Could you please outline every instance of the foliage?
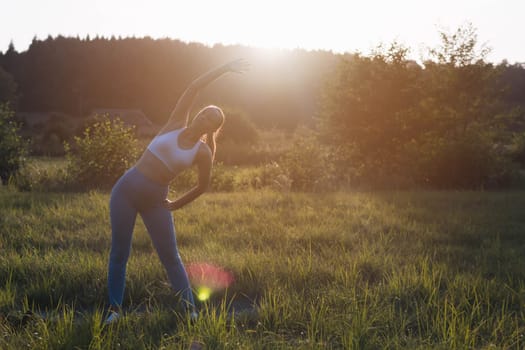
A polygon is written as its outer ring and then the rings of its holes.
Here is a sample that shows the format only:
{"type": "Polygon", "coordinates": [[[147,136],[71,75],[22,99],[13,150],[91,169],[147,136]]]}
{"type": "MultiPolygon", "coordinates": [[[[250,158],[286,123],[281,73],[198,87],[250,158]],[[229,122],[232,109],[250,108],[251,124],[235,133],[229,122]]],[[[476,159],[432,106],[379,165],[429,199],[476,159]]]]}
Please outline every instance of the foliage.
{"type": "Polygon", "coordinates": [[[170,189],[176,192],[181,193],[188,190],[193,187],[197,185],[198,181],[197,174],[193,168],[189,168],[181,172],[171,181],[170,185],[170,189]]]}
{"type": "Polygon", "coordinates": [[[240,144],[223,139],[223,136],[219,136],[219,139],[221,139],[220,143],[217,147],[216,155],[215,159],[219,162],[221,162],[227,165],[250,165],[261,163],[266,155],[258,153],[253,145],[249,144],[240,144]]]}
{"type": "Polygon", "coordinates": [[[259,137],[258,132],[253,122],[249,119],[245,113],[237,110],[225,110],[225,116],[226,116],[224,124],[220,132],[220,136],[217,143],[221,144],[223,140],[232,142],[239,145],[252,145],[256,143],[259,137]]]}
{"type": "MultiPolygon", "coordinates": [[[[212,172],[211,185],[208,192],[233,192],[251,190],[272,189],[278,191],[289,191],[291,187],[291,181],[288,177],[284,169],[276,162],[271,163],[255,167],[249,167],[227,166],[218,161],[213,167],[212,172]]],[[[188,190],[197,184],[197,174],[195,169],[188,169],[178,174],[170,184],[170,189],[178,195],[188,190]]]]}
{"type": "Polygon", "coordinates": [[[322,114],[322,140],[334,148],[340,161],[346,160],[346,164],[336,164],[339,170],[351,166],[359,170],[359,176],[354,180],[360,181],[364,179],[372,183],[376,183],[396,172],[401,163],[400,152],[404,144],[413,138],[419,131],[419,122],[413,106],[420,98],[420,90],[417,83],[421,73],[421,68],[406,59],[407,49],[395,43],[383,53],[378,51],[371,57],[355,55],[341,61],[338,71],[328,87],[324,98],[322,114]]]}
{"type": "Polygon", "coordinates": [[[522,133],[517,133],[513,135],[510,153],[513,160],[520,164],[524,169],[525,167],[525,132],[520,132],[522,133]]]}
{"type": "Polygon", "coordinates": [[[16,106],[17,98],[16,91],[17,93],[17,85],[12,75],[7,72],[0,66],[0,104],[5,103],[11,106],[16,106]]]}
{"type": "Polygon", "coordinates": [[[502,153],[499,149],[495,148],[491,138],[483,134],[471,132],[459,139],[429,138],[419,143],[415,142],[407,146],[407,153],[415,159],[414,166],[411,170],[411,176],[417,183],[437,188],[453,188],[476,189],[509,187],[517,176],[515,166],[511,161],[506,150],[502,153]]]}
{"type": "MultiPolygon", "coordinates": [[[[276,60],[265,60],[259,51],[244,47],[205,46],[173,40],[144,38],[67,38],[60,36],[40,40],[35,38],[26,52],[18,53],[12,47],[0,57],[0,65],[18,84],[19,110],[44,112],[61,111],[78,120],[96,106],[119,106],[143,109],[152,120],[163,124],[174,103],[192,79],[209,68],[232,57],[250,57],[255,68],[241,78],[218,80],[197,100],[196,104],[215,103],[221,106],[234,106],[240,110],[226,110],[227,118],[223,135],[218,140],[217,160],[227,165],[262,165],[279,160],[291,145],[287,138],[285,147],[263,140],[265,131],[258,129],[259,141],[254,144],[253,125],[289,131],[302,123],[312,126],[316,116],[323,120],[322,141],[331,147],[325,156],[334,172],[328,178],[337,182],[372,187],[443,186],[425,179],[423,166],[433,164],[428,158],[433,154],[446,154],[451,149],[431,150],[448,144],[463,145],[465,139],[473,140],[478,136],[483,145],[493,144],[504,149],[512,143],[511,134],[525,131],[525,116],[511,116],[507,111],[517,106],[525,107],[525,65],[504,62],[497,66],[485,63],[486,46],[479,47],[475,30],[468,26],[451,33],[441,32],[442,45],[429,51],[428,58],[420,65],[408,59],[407,49],[397,43],[379,48],[369,56],[357,54],[335,54],[328,52],[283,51],[276,60]],[[325,94],[321,112],[317,110],[318,98],[322,90],[325,94]],[[331,81],[323,89],[322,82],[327,76],[331,81]],[[338,61],[340,65],[334,75],[330,76],[338,61]]],[[[32,136],[35,153],[42,155],[60,155],[62,140],[69,141],[73,130],[57,119],[59,127],[47,125],[45,129],[22,130],[32,136]]],[[[493,169],[498,164],[512,167],[507,159],[519,159],[507,152],[497,152],[497,158],[487,154],[487,159],[494,159],[493,169]]],[[[442,172],[446,174],[448,166],[441,157],[437,163],[443,164],[442,172]]],[[[493,174],[485,174],[479,178],[492,182],[493,174]]],[[[487,187],[486,182],[468,187],[487,187]]],[[[462,187],[463,181],[459,181],[451,187],[462,187]]],[[[512,172],[510,168],[501,173],[512,172]]]]}
{"type": "Polygon", "coordinates": [[[491,49],[484,44],[479,43],[476,30],[472,23],[468,23],[463,26],[459,27],[452,33],[442,30],[439,31],[440,41],[440,45],[429,50],[430,55],[434,58],[437,63],[448,66],[465,67],[478,63],[482,63],[483,59],[490,53],[491,49]]]}
{"type": "Polygon", "coordinates": [[[42,39],[35,38],[26,51],[18,53],[14,49],[0,55],[0,65],[15,78],[21,97],[19,110],[44,112],[59,111],[76,116],[85,116],[95,108],[114,106],[142,109],[150,120],[158,124],[164,124],[177,99],[193,79],[210,68],[236,57],[249,57],[255,69],[241,78],[225,79],[212,84],[196,103],[214,103],[221,106],[240,106],[257,125],[286,127],[293,129],[299,120],[305,119],[311,113],[304,113],[305,109],[313,112],[314,102],[322,78],[334,65],[336,58],[331,52],[317,52],[302,50],[282,52],[282,61],[266,60],[268,51],[242,46],[225,46],[217,45],[210,47],[196,43],[187,43],[179,40],[143,38],[107,38],[101,37],[83,38],[59,36],[42,39]]]}
{"type": "Polygon", "coordinates": [[[63,158],[29,158],[21,168],[14,179],[13,184],[21,191],[55,192],[62,192],[74,189],[74,187],[69,176],[67,169],[67,161],[63,158]]]}
{"type": "Polygon", "coordinates": [[[6,104],[0,104],[0,178],[3,184],[6,184],[8,180],[20,170],[24,163],[27,150],[27,146],[19,134],[20,126],[13,120],[13,113],[6,104]]]}
{"type": "Polygon", "coordinates": [[[292,186],[292,181],[288,175],[285,169],[276,162],[272,162],[258,168],[256,169],[258,170],[255,176],[250,178],[250,183],[252,188],[255,189],[270,188],[279,191],[286,192],[290,190],[292,186]]]}
{"type": "Polygon", "coordinates": [[[257,144],[259,140],[259,133],[253,122],[244,113],[237,110],[225,110],[226,119],[217,139],[217,151],[216,158],[218,161],[228,165],[252,164],[256,163],[258,157],[254,148],[257,144]]]}
{"type": "Polygon", "coordinates": [[[65,151],[63,146],[65,142],[71,142],[78,128],[81,131],[77,134],[81,135],[87,125],[72,116],[61,113],[54,112],[49,114],[49,116],[43,125],[36,125],[35,128],[38,128],[38,132],[32,139],[31,150],[31,154],[35,156],[64,156],[65,151]]]}
{"type": "Polygon", "coordinates": [[[298,191],[312,191],[328,189],[330,185],[335,185],[332,177],[334,173],[330,159],[330,153],[328,148],[318,142],[311,130],[304,128],[297,130],[293,141],[293,145],[283,156],[280,163],[291,183],[291,189],[298,191]]]}
{"type": "MultiPolygon", "coordinates": [[[[211,183],[208,191],[223,192],[233,192],[236,188],[236,178],[234,171],[229,169],[220,162],[216,162],[213,166],[212,171],[211,183]]],[[[181,172],[174,178],[170,184],[170,188],[178,195],[187,191],[198,184],[198,174],[195,168],[190,168],[181,172]]]]}
{"type": "Polygon", "coordinates": [[[441,33],[442,45],[430,51],[431,59],[426,60],[423,68],[407,59],[407,49],[395,43],[386,49],[380,48],[370,57],[355,55],[343,60],[336,75],[327,89],[322,112],[322,140],[344,156],[337,158],[335,168],[340,172],[346,167],[353,176],[354,183],[370,185],[374,187],[399,187],[419,185],[432,187],[475,188],[508,183],[513,169],[508,153],[493,152],[492,145],[499,141],[509,143],[508,128],[516,119],[503,101],[505,97],[501,77],[502,69],[485,62],[486,48],[478,49],[474,28],[468,26],[453,33],[441,33]]]}
{"type": "Polygon", "coordinates": [[[73,146],[66,142],[65,144],[66,156],[68,160],[68,172],[73,182],[83,187],[94,188],[104,188],[111,187],[118,178],[136,161],[138,154],[138,141],[134,135],[133,128],[127,126],[119,119],[111,120],[106,116],[102,116],[99,121],[85,129],[82,137],[77,136],[74,138],[75,142],[73,146]]]}
{"type": "Polygon", "coordinates": [[[247,166],[262,166],[277,161],[291,146],[289,133],[274,129],[268,130],[259,130],[257,132],[258,136],[257,141],[243,144],[239,144],[229,140],[223,134],[219,138],[219,144],[217,148],[216,160],[228,165],[247,166]]]}
{"type": "Polygon", "coordinates": [[[230,192],[234,190],[235,186],[235,178],[234,174],[226,170],[226,167],[221,163],[216,163],[213,168],[212,172],[211,185],[211,190],[216,191],[226,192],[230,192]]]}
{"type": "Polygon", "coordinates": [[[420,115],[430,117],[432,124],[425,128],[425,132],[415,141],[419,150],[416,154],[416,167],[425,171],[428,175],[425,179],[430,185],[438,187],[451,187],[472,188],[502,184],[508,184],[513,169],[508,152],[496,152],[493,146],[498,141],[509,142],[505,127],[513,122],[513,114],[501,103],[504,98],[503,88],[500,84],[501,70],[483,61],[489,50],[482,46],[479,50],[475,30],[470,26],[458,29],[453,33],[440,33],[442,42],[441,46],[429,52],[436,62],[427,61],[422,85],[423,97],[417,108],[420,115]]]}

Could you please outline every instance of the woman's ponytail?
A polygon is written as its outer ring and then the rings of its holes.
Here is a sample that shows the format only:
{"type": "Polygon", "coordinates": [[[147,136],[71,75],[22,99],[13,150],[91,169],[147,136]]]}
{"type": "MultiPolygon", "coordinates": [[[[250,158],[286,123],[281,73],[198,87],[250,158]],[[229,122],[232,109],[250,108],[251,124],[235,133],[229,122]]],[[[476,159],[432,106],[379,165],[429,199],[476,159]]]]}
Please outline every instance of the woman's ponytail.
{"type": "Polygon", "coordinates": [[[206,136],[206,143],[209,147],[211,151],[212,155],[212,163],[213,161],[215,156],[216,148],[216,134],[219,132],[215,131],[217,132],[208,133],[206,136]]]}
{"type": "Polygon", "coordinates": [[[225,116],[224,113],[221,108],[218,107],[214,105],[212,105],[205,107],[200,113],[201,113],[205,110],[213,110],[219,117],[220,115],[220,124],[218,125],[216,130],[212,132],[208,132],[208,133],[204,135],[202,140],[206,142],[206,143],[210,149],[212,154],[212,163],[214,159],[216,152],[216,139],[219,134],[221,130],[225,120],[225,116]]]}

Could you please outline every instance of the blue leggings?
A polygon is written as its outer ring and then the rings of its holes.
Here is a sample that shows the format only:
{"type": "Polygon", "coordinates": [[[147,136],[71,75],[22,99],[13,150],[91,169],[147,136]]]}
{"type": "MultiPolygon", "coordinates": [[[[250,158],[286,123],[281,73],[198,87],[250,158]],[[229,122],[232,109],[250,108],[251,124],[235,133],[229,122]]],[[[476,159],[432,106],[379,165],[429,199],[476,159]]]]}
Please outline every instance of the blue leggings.
{"type": "Polygon", "coordinates": [[[160,259],[167,272],[168,278],[174,291],[180,295],[186,307],[193,308],[194,304],[193,296],[186,271],[180,257],[177,246],[173,221],[171,212],[162,205],[168,193],[168,186],[158,184],[148,179],[135,168],[130,168],[117,182],[112,190],[110,202],[110,214],[112,230],[112,240],[108,276],[109,301],[110,305],[118,307],[122,306],[125,284],[126,265],[130,254],[133,231],[137,214],[140,214],[160,259]]]}

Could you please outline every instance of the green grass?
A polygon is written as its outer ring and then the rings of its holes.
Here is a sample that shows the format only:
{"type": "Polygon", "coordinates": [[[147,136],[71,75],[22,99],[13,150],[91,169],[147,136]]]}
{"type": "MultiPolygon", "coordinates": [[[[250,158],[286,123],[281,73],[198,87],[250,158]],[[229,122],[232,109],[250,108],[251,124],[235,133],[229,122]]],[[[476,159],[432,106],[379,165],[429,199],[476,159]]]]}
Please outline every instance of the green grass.
{"type": "Polygon", "coordinates": [[[0,192],[0,349],[116,349],[187,349],[194,340],[212,349],[524,349],[525,340],[525,193],[453,192],[408,192],[309,194],[251,191],[239,193],[208,193],[174,215],[181,254],[185,262],[210,262],[232,271],[236,280],[228,290],[212,295],[211,300],[200,304],[201,318],[194,324],[178,311],[177,304],[166,283],[166,277],[143,225],[138,218],[128,270],[125,303],[127,315],[121,322],[109,327],[101,327],[107,292],[106,278],[110,236],[107,193],[22,193],[4,187],[0,192]]]}

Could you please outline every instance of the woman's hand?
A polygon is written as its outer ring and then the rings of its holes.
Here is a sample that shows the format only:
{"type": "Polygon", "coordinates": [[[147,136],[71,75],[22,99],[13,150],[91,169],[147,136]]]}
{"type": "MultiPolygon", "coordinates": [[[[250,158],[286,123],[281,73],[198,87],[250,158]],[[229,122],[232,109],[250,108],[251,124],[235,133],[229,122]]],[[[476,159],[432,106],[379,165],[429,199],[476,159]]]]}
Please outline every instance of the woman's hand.
{"type": "Polygon", "coordinates": [[[165,199],[163,203],[164,208],[168,209],[168,210],[172,211],[176,209],[175,202],[173,201],[168,200],[170,199],[165,199]]]}
{"type": "Polygon", "coordinates": [[[235,60],[230,62],[226,64],[228,70],[235,73],[242,73],[246,72],[249,68],[250,66],[249,62],[244,59],[237,59],[235,60]]]}

